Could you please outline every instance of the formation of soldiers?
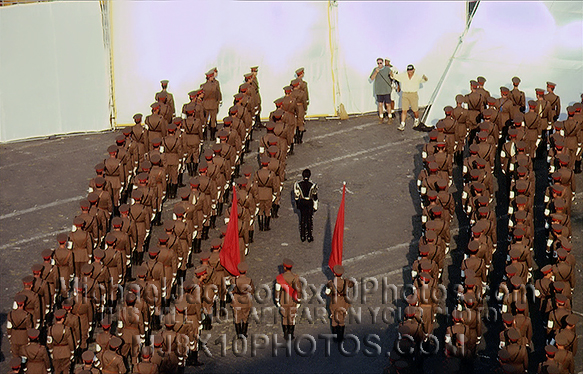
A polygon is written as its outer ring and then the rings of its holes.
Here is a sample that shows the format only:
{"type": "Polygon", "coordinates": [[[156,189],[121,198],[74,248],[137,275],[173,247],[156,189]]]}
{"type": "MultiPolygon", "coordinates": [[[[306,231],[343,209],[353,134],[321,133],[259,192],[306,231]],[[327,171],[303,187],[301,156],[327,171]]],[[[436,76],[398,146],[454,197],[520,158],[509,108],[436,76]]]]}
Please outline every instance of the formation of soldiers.
{"type": "MultiPolygon", "coordinates": [[[[512,78],[513,89],[500,87],[500,98],[495,98],[484,88],[485,78],[481,77],[471,83],[470,94],[456,96],[456,107],[444,107],[445,117],[438,121],[422,151],[424,167],[417,179],[421,202],[423,233],[419,241],[419,257],[412,265],[412,280],[415,292],[408,296],[403,318],[399,326],[399,336],[391,353],[391,371],[401,373],[421,372],[424,354],[440,347],[444,357],[444,372],[471,372],[484,331],[482,320],[488,315],[488,307],[496,309],[499,319],[491,328],[500,328],[498,359],[500,371],[507,373],[526,373],[529,369],[529,354],[536,351],[541,352],[543,347],[533,345],[532,313],[544,321],[546,332],[545,360],[538,367],[538,373],[573,373],[577,342],[576,325],[579,319],[570,309],[575,283],[576,260],[571,251],[571,208],[575,193],[575,173],[581,173],[581,153],[583,138],[582,102],[567,107],[567,120],[557,121],[561,111],[560,98],[554,93],[555,83],[547,82],[547,91],[536,89],[536,100],[525,101],[525,93],[519,90],[520,78],[512,78]],[[460,237],[465,237],[462,230],[467,230],[468,242],[459,243],[456,250],[464,253],[460,264],[454,260],[454,266],[461,269],[460,283],[453,292],[458,295],[447,313],[452,316],[443,341],[432,339],[439,305],[444,261],[450,250],[451,230],[450,225],[457,206],[460,227],[460,237]],[[537,178],[547,184],[544,194],[544,222],[535,221],[534,201],[543,199],[534,188],[537,178]],[[450,189],[455,184],[462,187],[461,197],[454,196],[450,189]],[[535,160],[545,165],[540,172],[532,166],[535,160]],[[453,178],[455,164],[461,175],[461,181],[453,178]],[[502,269],[493,266],[505,262],[502,269]],[[495,275],[504,272],[502,280],[495,275]],[[545,241],[540,248],[534,244],[545,241]]],[[[449,272],[450,282],[458,275],[449,272]]]]}
{"type": "MultiPolygon", "coordinates": [[[[200,329],[212,329],[212,317],[226,312],[227,300],[232,304],[236,334],[247,336],[247,322],[255,289],[244,259],[253,240],[256,220],[260,231],[270,231],[271,217],[277,218],[285,172],[286,159],[303,140],[305,115],[309,101],[303,68],[297,69],[295,78],[284,89],[285,95],[277,100],[266,124],[260,123],[261,101],[257,76],[258,66],[247,73],[222,124],[216,118],[222,98],[216,67],[206,73],[206,82],[188,94],[190,101],[182,106],[182,116],[175,116],[174,96],[167,91],[168,81],[161,81],[162,90],[155,95],[150,114],[143,121],[141,113],[134,116],[135,125],[126,127],[107,150],[109,157],[95,166],[96,175],[89,183],[88,197],[80,202],[81,213],[74,218],[72,232],[57,235],[56,248],[42,250],[43,263],[32,265],[32,275],[22,278],[23,290],[14,296],[14,308],[8,315],[7,328],[13,359],[9,362],[14,373],[73,373],[181,373],[187,365],[203,365],[198,359],[200,329]],[[239,245],[241,258],[237,276],[230,275],[220,263],[220,253],[227,226],[215,222],[224,212],[236,184],[239,245]],[[249,153],[253,130],[264,126],[268,132],[259,140],[259,170],[244,161],[244,154],[249,153]],[[210,240],[210,251],[202,251],[202,242],[209,240],[209,231],[219,228],[220,237],[210,240]],[[171,218],[162,220],[163,204],[175,199],[171,218]],[[152,239],[154,226],[163,226],[163,232],[152,239]],[[186,172],[190,178],[184,183],[186,172]]],[[[283,315],[286,338],[293,335],[296,308],[301,287],[297,274],[291,272],[293,261],[286,259],[277,299],[283,315]]]]}

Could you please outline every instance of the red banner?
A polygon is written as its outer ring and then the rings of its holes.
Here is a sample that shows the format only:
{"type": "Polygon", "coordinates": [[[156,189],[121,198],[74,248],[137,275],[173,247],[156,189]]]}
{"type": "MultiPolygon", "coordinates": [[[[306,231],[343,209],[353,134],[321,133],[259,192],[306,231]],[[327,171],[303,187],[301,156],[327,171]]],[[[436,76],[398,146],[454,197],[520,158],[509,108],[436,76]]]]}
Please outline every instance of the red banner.
{"type": "Polygon", "coordinates": [[[343,247],[344,226],[345,216],[345,182],[343,187],[341,204],[339,208],[334,230],[332,241],[331,252],[328,264],[331,270],[332,270],[335,265],[342,265],[343,247]]]}
{"type": "Polygon", "coordinates": [[[232,205],[229,220],[225,237],[223,243],[222,249],[220,253],[220,261],[223,266],[231,275],[235,276],[240,275],[237,266],[241,261],[240,257],[238,229],[237,201],[235,185],[233,188],[233,194],[232,205]]]}

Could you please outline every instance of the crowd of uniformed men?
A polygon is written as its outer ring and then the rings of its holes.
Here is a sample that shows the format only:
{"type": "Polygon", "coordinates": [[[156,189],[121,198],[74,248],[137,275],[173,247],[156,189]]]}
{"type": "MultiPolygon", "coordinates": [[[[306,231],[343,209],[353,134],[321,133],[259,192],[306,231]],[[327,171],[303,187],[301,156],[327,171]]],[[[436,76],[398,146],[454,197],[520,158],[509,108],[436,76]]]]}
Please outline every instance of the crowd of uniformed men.
{"type": "Polygon", "coordinates": [[[399,324],[399,336],[392,351],[390,370],[400,373],[420,372],[423,362],[423,350],[428,353],[438,344],[444,355],[444,372],[471,372],[484,331],[482,319],[489,317],[488,307],[497,310],[499,333],[498,370],[507,373],[524,373],[529,371],[529,353],[545,351],[546,357],[537,367],[538,373],[573,373],[577,342],[576,326],[579,319],[572,311],[572,298],[575,285],[576,260],[572,252],[571,233],[571,208],[575,193],[575,173],[580,173],[583,135],[582,102],[566,107],[567,119],[558,121],[561,110],[560,98],[554,93],[555,83],[547,82],[547,90],[535,89],[536,99],[526,102],[525,93],[519,89],[520,78],[512,78],[513,88],[500,87],[500,98],[495,98],[484,88],[485,78],[470,81],[471,93],[455,96],[456,107],[445,106],[445,118],[438,121],[422,151],[423,169],[418,176],[417,183],[421,199],[423,234],[419,241],[418,258],[412,265],[412,275],[415,292],[408,296],[403,322],[399,324]],[[454,262],[462,270],[454,308],[450,309],[451,321],[440,344],[432,340],[438,307],[445,257],[449,254],[451,234],[450,224],[456,209],[457,199],[459,222],[468,222],[468,227],[460,227],[460,231],[468,230],[468,242],[458,243],[456,251],[463,251],[462,263],[454,262]],[[544,180],[544,222],[535,221],[535,196],[535,160],[545,165],[536,177],[544,180]],[[544,322],[546,346],[533,346],[532,312],[538,315],[544,322]],[[450,189],[455,184],[463,187],[460,199],[455,198],[450,189]],[[461,182],[453,179],[455,163],[461,170],[461,182]],[[535,247],[535,236],[545,236],[544,245],[539,248],[535,247]],[[501,282],[495,272],[504,273],[501,282]],[[493,268],[502,262],[502,268],[493,268]]]}
{"type": "MultiPolygon", "coordinates": [[[[72,232],[57,235],[57,248],[42,250],[42,263],[32,265],[32,275],[22,278],[23,290],[14,297],[14,309],[8,315],[8,333],[13,359],[9,361],[13,372],[46,373],[53,370],[57,373],[179,373],[188,365],[199,365],[199,330],[212,328],[212,316],[226,312],[226,302],[231,300],[236,332],[246,336],[254,286],[244,261],[254,237],[255,220],[260,231],[270,231],[271,217],[277,218],[285,174],[286,158],[303,139],[305,115],[309,101],[303,68],[296,70],[294,79],[284,89],[285,95],[275,101],[276,108],[263,125],[260,118],[261,104],[257,75],[258,67],[252,67],[235,95],[227,117],[219,124],[216,117],[223,100],[215,68],[206,73],[206,82],[189,94],[190,101],[182,106],[182,115],[175,116],[174,96],[167,91],[168,81],[161,81],[162,90],[155,95],[150,114],[142,121],[141,113],[134,116],[135,125],[126,127],[107,150],[110,156],[95,166],[96,176],[89,181],[89,195],[80,202],[81,213],[74,218],[72,232]],[[227,226],[215,222],[225,209],[236,184],[239,247],[241,258],[238,276],[231,276],[220,263],[220,252],[227,226]],[[258,170],[242,159],[249,150],[253,130],[262,127],[268,131],[259,141],[258,170]],[[210,251],[202,251],[202,242],[209,239],[209,231],[218,226],[221,238],[210,240],[210,251]],[[178,199],[173,208],[173,216],[162,221],[163,203],[178,199]],[[153,226],[163,226],[164,233],[152,239],[153,226]],[[95,341],[95,352],[87,348],[95,341]],[[191,178],[184,185],[185,173],[191,178]]],[[[283,317],[284,334],[293,336],[293,325],[301,288],[297,274],[291,271],[294,262],[285,258],[283,276],[275,295],[283,317]]]]}

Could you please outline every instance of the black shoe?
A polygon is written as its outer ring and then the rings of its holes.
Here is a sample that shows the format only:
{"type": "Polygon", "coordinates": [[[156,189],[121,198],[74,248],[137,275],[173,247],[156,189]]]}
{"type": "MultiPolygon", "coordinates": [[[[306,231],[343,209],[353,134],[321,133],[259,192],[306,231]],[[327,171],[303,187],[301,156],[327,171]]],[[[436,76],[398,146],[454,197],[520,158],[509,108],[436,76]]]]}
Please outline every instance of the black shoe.
{"type": "Polygon", "coordinates": [[[307,237],[307,241],[309,242],[313,242],[314,240],[313,235],[312,237],[311,235],[307,237]]]}
{"type": "Polygon", "coordinates": [[[216,217],[218,216],[211,216],[210,223],[210,227],[214,229],[215,227],[216,229],[216,217]]]}
{"type": "Polygon", "coordinates": [[[306,237],[305,236],[301,236],[301,241],[304,242],[306,241],[306,237]]]}
{"type": "Polygon", "coordinates": [[[287,340],[289,335],[289,326],[287,325],[282,325],[284,335],[284,339],[287,340]]]}
{"type": "Polygon", "coordinates": [[[253,243],[255,241],[253,240],[254,234],[254,230],[249,230],[249,243],[253,243]]]}
{"type": "Polygon", "coordinates": [[[295,327],[295,325],[289,325],[289,333],[291,336],[292,341],[294,339],[295,339],[294,333],[295,327]]]}
{"type": "Polygon", "coordinates": [[[269,231],[270,229],[270,218],[272,217],[267,216],[265,218],[264,216],[265,221],[264,226],[264,231],[269,231]]]}

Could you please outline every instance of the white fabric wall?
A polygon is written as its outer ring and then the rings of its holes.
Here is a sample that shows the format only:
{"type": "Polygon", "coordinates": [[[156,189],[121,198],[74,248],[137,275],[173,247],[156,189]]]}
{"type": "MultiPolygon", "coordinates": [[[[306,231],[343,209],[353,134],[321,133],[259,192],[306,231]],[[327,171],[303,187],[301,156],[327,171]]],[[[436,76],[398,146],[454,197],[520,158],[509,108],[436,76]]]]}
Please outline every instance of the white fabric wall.
{"type": "Polygon", "coordinates": [[[560,119],[566,118],[565,109],[568,103],[580,100],[583,89],[583,2],[496,2],[482,1],[479,6],[470,28],[461,48],[428,115],[427,124],[434,124],[439,118],[443,118],[443,107],[455,104],[455,95],[459,93],[465,94],[469,92],[469,81],[481,75],[487,79],[485,87],[494,97],[500,97],[500,86],[512,87],[511,78],[516,75],[521,78],[520,89],[525,92],[528,100],[535,97],[534,88],[546,88],[546,81],[552,81],[557,84],[555,91],[561,98],[562,112],[560,119]]]}
{"type": "MultiPolygon", "coordinates": [[[[358,113],[376,110],[372,84],[367,81],[372,71],[376,66],[376,57],[389,58],[395,70],[405,71],[408,64],[413,64],[418,72],[426,75],[429,80],[423,84],[419,92],[420,105],[427,104],[458,42],[459,37],[465,29],[465,19],[466,5],[464,1],[452,2],[414,2],[396,1],[392,2],[378,1],[366,2],[338,2],[339,75],[341,100],[344,104],[348,113],[358,113]]],[[[400,101],[398,95],[393,95],[392,99],[400,108],[400,101]]]]}
{"type": "Polygon", "coordinates": [[[282,88],[293,79],[295,70],[302,66],[306,69],[305,79],[309,85],[311,101],[308,114],[317,115],[334,113],[330,67],[326,2],[244,2],[224,0],[212,1],[193,1],[181,0],[168,2],[144,1],[113,1],[113,36],[115,83],[115,97],[118,125],[133,123],[132,116],[138,112],[149,115],[155,92],[160,90],[160,79],[170,80],[168,90],[174,94],[177,114],[181,112],[182,104],[188,101],[188,92],[199,87],[205,80],[205,72],[216,66],[223,96],[223,104],[218,115],[219,121],[226,115],[245,73],[254,65],[260,66],[258,76],[263,103],[262,117],[266,117],[274,107],[273,100],[284,95],[282,88]]]}
{"type": "Polygon", "coordinates": [[[0,7],[0,142],[56,134],[101,130],[109,128],[108,95],[108,78],[105,49],[103,44],[100,7],[97,1],[84,2],[52,2],[0,7]]]}
{"type": "Polygon", "coordinates": [[[259,65],[259,79],[265,117],[273,107],[272,101],[282,95],[282,87],[290,82],[296,68],[304,65],[311,98],[308,116],[333,115],[341,101],[350,114],[375,110],[375,102],[368,78],[378,56],[389,56],[397,68],[402,70],[411,62],[430,79],[420,92],[420,104],[427,103],[465,26],[465,2],[340,2],[329,10],[327,2],[241,2],[229,0],[192,2],[183,0],[168,2],[141,2],[113,1],[113,41],[115,61],[115,94],[118,125],[129,124],[136,112],[148,113],[161,79],[169,79],[169,91],[174,93],[177,113],[188,99],[187,93],[204,82],[204,73],[215,65],[219,69],[218,77],[225,99],[218,118],[225,116],[244,74],[254,65],[259,65]],[[331,41],[334,51],[330,52],[331,41]]]}

